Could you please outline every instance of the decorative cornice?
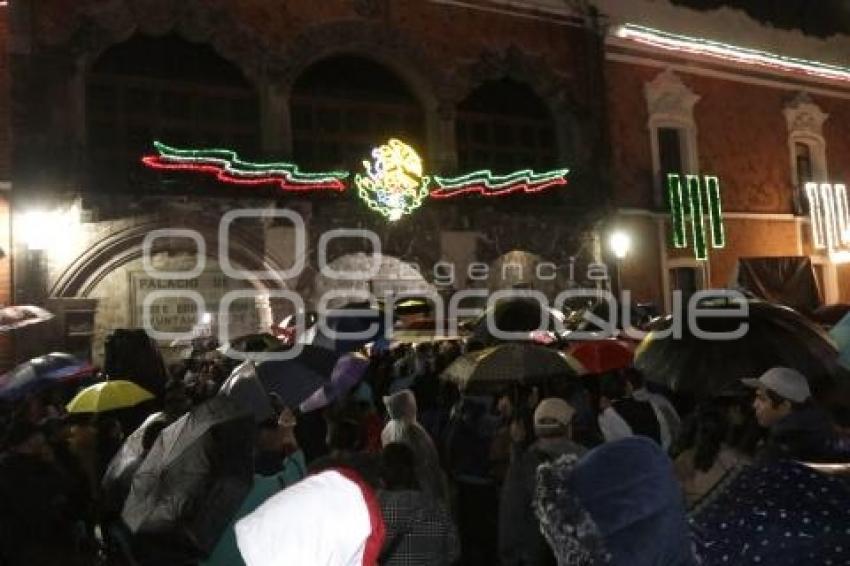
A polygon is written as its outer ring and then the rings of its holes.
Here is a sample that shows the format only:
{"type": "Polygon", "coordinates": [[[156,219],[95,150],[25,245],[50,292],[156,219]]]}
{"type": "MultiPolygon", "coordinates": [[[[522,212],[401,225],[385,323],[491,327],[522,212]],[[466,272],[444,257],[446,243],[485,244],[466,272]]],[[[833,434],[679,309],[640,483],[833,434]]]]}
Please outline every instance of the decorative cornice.
{"type": "Polygon", "coordinates": [[[829,115],[825,113],[819,108],[805,91],[801,91],[790,101],[785,106],[783,112],[786,118],[789,134],[800,133],[812,134],[819,137],[823,138],[823,124],[829,115]]]}
{"type": "Polygon", "coordinates": [[[687,87],[678,75],[669,69],[665,69],[651,81],[645,84],[644,89],[648,107],[648,112],[651,118],[661,116],[690,122],[693,121],[693,108],[700,98],[687,87]]]}

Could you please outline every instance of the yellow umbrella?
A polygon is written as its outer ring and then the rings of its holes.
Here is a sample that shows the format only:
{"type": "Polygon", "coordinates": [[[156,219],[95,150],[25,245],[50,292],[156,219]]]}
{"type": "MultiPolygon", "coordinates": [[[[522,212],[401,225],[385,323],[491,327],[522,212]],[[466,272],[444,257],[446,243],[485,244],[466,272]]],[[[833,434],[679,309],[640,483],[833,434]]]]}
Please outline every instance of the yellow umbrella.
{"type": "Polygon", "coordinates": [[[132,382],[124,380],[116,380],[103,382],[89,387],[79,392],[66,406],[68,413],[95,413],[130,407],[154,398],[153,394],[132,382]]]}

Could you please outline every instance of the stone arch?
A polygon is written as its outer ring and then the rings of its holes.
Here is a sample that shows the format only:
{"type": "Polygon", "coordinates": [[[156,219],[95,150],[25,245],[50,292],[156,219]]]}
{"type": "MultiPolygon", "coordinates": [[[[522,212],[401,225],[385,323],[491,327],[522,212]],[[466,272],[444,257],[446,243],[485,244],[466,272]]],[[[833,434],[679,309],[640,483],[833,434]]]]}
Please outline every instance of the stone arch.
{"type": "Polygon", "coordinates": [[[579,101],[572,94],[571,83],[568,77],[555,71],[546,61],[543,56],[527,54],[514,45],[503,51],[484,50],[475,61],[456,68],[453,73],[449,96],[452,104],[456,106],[480,87],[489,82],[507,78],[528,85],[546,105],[554,121],[558,146],[558,157],[565,162],[574,157],[578,157],[583,161],[588,156],[582,153],[579,157],[580,142],[582,138],[581,126],[576,116],[582,114],[579,101]]]}
{"type": "Polygon", "coordinates": [[[435,110],[437,106],[439,85],[444,84],[439,68],[416,42],[404,34],[382,24],[352,20],[335,22],[310,28],[295,39],[277,61],[272,62],[271,72],[276,81],[287,93],[297,79],[307,68],[324,59],[339,55],[351,55],[370,59],[388,68],[403,80],[426,111],[435,110]]]}
{"type": "MultiPolygon", "coordinates": [[[[153,230],[178,227],[197,230],[206,242],[207,257],[217,258],[219,245],[218,234],[218,222],[211,220],[202,220],[190,223],[182,222],[169,222],[165,219],[155,219],[137,223],[130,227],[117,230],[93,243],[86,251],[70,262],[51,287],[49,295],[53,298],[84,298],[112,271],[132,261],[142,257],[144,238],[153,230]]],[[[284,268],[262,253],[263,243],[241,230],[233,229],[229,252],[232,264],[247,270],[281,272],[284,268]]],[[[195,253],[195,242],[187,238],[159,238],[152,244],[152,252],[195,253]]],[[[250,281],[257,290],[280,290],[288,288],[288,282],[278,277],[270,279],[258,279],[250,281]]]]}
{"type": "Polygon", "coordinates": [[[130,0],[119,0],[114,2],[76,5],[77,11],[73,16],[64,19],[64,27],[55,31],[52,37],[38,38],[51,51],[62,52],[82,63],[83,71],[111,46],[124,42],[137,33],[154,36],[161,36],[171,32],[189,41],[197,43],[208,43],[223,58],[238,67],[249,80],[255,81],[261,76],[274,46],[262,41],[261,36],[229,16],[226,3],[217,8],[202,0],[185,0],[177,3],[166,0],[154,0],[145,3],[143,7],[130,0]]]}
{"type": "Polygon", "coordinates": [[[269,79],[288,108],[292,89],[299,76],[313,64],[335,56],[355,56],[371,60],[385,67],[400,78],[406,85],[424,111],[425,117],[425,142],[428,160],[438,170],[454,160],[453,149],[446,140],[444,123],[447,118],[445,100],[445,77],[439,66],[414,39],[399,31],[377,22],[365,22],[361,20],[345,20],[312,27],[291,41],[288,48],[269,65],[269,79]]]}

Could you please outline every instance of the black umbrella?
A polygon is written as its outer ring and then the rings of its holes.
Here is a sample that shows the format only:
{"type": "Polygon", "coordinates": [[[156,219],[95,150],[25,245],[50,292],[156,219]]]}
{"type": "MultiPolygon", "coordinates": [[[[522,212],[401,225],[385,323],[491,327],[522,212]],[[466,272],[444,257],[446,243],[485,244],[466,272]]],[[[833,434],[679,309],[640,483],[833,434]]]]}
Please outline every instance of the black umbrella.
{"type": "Polygon", "coordinates": [[[491,318],[498,331],[506,333],[529,333],[535,330],[542,330],[551,331],[559,335],[565,331],[565,315],[557,309],[542,305],[539,301],[524,297],[516,297],[499,301],[479,316],[470,326],[472,334],[470,341],[487,346],[499,344],[505,341],[493,336],[493,329],[490,323],[491,318]]]}
{"type": "Polygon", "coordinates": [[[149,428],[153,432],[155,427],[161,428],[168,424],[166,415],[160,411],[148,416],[138,428],[125,439],[121,447],[112,458],[101,481],[101,506],[108,516],[120,516],[121,510],[128,495],[135,472],[141,464],[145,455],[144,441],[149,428]]]}
{"type": "Polygon", "coordinates": [[[579,375],[582,371],[581,365],[569,356],[553,349],[525,343],[508,343],[468,353],[455,360],[441,375],[442,379],[453,383],[465,392],[491,391],[512,384],[537,384],[553,378],[561,378],[579,375]]]}
{"type": "Polygon", "coordinates": [[[264,421],[275,416],[275,412],[268,395],[257,375],[255,364],[251,361],[245,361],[233,370],[231,374],[220,388],[219,395],[230,397],[240,403],[254,415],[256,423],[264,421]]]}
{"type": "Polygon", "coordinates": [[[188,548],[204,557],[212,550],[250,489],[253,479],[254,422],[252,417],[239,403],[222,396],[218,396],[198,406],[162,431],[134,477],[130,493],[121,516],[131,532],[161,540],[166,544],[188,548]]]}
{"type": "Polygon", "coordinates": [[[699,329],[706,332],[732,332],[745,322],[749,325],[746,335],[733,340],[706,340],[695,336],[686,320],[682,323],[682,335],[680,340],[671,335],[660,339],[657,332],[669,329],[673,321],[669,315],[653,325],[654,329],[637,350],[635,364],[647,378],[685,396],[696,398],[702,398],[737,392],[741,387],[740,378],[757,377],[771,367],[780,366],[795,368],[808,377],[816,397],[832,387],[838,369],[836,349],[822,330],[792,309],[768,303],[753,301],[748,303],[749,316],[745,318],[731,315],[697,318],[699,329]]]}
{"type": "Polygon", "coordinates": [[[296,357],[286,360],[271,360],[260,363],[256,367],[257,375],[266,391],[277,394],[281,399],[284,405],[292,408],[296,407],[318,390],[328,381],[338,360],[340,355],[334,351],[321,347],[306,345],[302,345],[302,350],[296,357]]]}
{"type": "Polygon", "coordinates": [[[167,421],[163,412],[157,412],[147,417],[138,428],[125,439],[121,447],[112,458],[102,478],[102,486],[105,490],[114,482],[130,482],[126,475],[131,470],[135,472],[136,460],[144,454],[143,441],[147,428],[155,423],[167,421]]]}

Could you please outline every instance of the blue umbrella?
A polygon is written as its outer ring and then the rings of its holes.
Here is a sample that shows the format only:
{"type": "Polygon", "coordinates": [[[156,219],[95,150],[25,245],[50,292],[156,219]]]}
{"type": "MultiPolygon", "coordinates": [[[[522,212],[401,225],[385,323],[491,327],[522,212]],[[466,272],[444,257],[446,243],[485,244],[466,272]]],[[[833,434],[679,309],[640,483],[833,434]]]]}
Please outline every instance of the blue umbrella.
{"type": "Polygon", "coordinates": [[[89,363],[66,353],[55,352],[34,358],[17,366],[10,371],[0,376],[0,399],[16,400],[56,383],[90,375],[94,369],[89,363]]]}
{"type": "Polygon", "coordinates": [[[691,521],[702,558],[706,565],[725,564],[762,566],[847,564],[850,552],[850,490],[839,478],[826,476],[798,463],[782,461],[743,468],[716,488],[710,500],[692,513],[691,521]]]}
{"type": "Polygon", "coordinates": [[[385,336],[384,312],[369,307],[368,303],[353,303],[343,307],[320,315],[320,322],[313,327],[304,337],[304,343],[332,350],[341,354],[355,351],[367,344],[375,341],[385,336]],[[357,338],[349,336],[355,333],[363,335],[357,338]],[[321,323],[323,318],[325,329],[321,323]]]}
{"type": "Polygon", "coordinates": [[[297,407],[304,401],[328,382],[339,358],[339,354],[331,350],[314,346],[305,345],[296,357],[289,359],[272,360],[264,361],[256,365],[256,374],[266,391],[277,394],[285,406],[292,408],[297,407]]]}

